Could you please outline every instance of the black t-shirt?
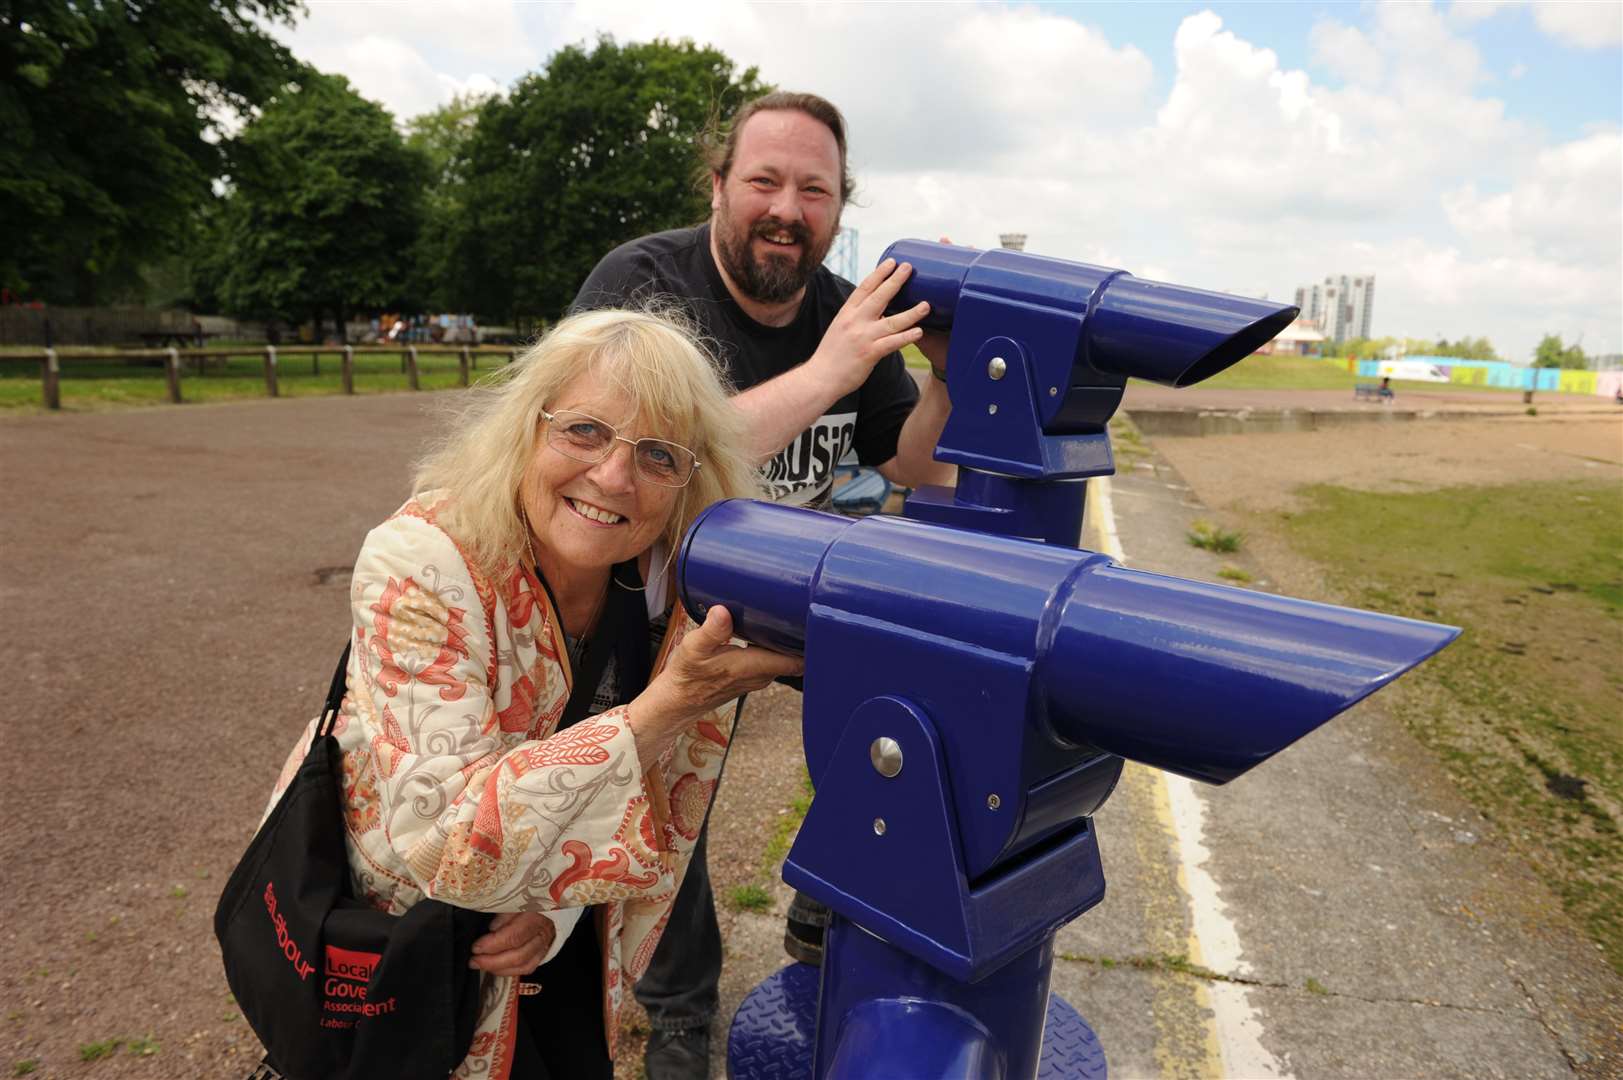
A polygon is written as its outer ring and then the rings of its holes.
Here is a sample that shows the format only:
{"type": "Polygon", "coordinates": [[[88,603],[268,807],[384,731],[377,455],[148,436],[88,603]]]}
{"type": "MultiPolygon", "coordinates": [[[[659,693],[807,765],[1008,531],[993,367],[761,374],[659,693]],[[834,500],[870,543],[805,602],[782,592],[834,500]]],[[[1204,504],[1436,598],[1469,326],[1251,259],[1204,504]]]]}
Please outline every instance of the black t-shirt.
{"type": "MultiPolygon", "coordinates": [[[[574,311],[675,300],[694,318],[739,391],[776,377],[811,357],[854,286],[822,266],[811,276],[798,316],[785,327],[767,327],[750,318],[732,298],[711,255],[709,224],[646,236],[616,248],[598,264],[576,295],[574,311]]],[[[897,352],[882,359],[860,389],[839,399],[814,423],[768,463],[763,473],[767,491],[775,500],[795,504],[821,503],[830,488],[833,466],[853,447],[863,465],[878,465],[895,456],[899,432],[918,399],[918,388],[897,352]]]]}

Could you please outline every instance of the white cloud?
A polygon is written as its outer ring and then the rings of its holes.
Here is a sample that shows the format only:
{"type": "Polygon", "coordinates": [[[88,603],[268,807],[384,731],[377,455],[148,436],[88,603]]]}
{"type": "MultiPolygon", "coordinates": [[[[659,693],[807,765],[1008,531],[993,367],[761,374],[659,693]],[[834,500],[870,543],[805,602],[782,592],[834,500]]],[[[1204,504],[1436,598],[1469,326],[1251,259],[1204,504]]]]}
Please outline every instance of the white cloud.
{"type": "Polygon", "coordinates": [[[1371,85],[1378,85],[1384,76],[1385,62],[1381,51],[1362,31],[1328,18],[1320,18],[1310,31],[1310,43],[1314,60],[1326,67],[1345,81],[1371,85]]]}
{"type": "Polygon", "coordinates": [[[1538,153],[1531,169],[1506,192],[1482,195],[1473,183],[1444,193],[1440,201],[1451,225],[1462,236],[1479,245],[1549,259],[1623,267],[1623,133],[1616,130],[1594,134],[1538,153]]]}
{"type": "Polygon", "coordinates": [[[1328,273],[1375,273],[1380,282],[1374,323],[1377,334],[1486,334],[1507,354],[1524,356],[1547,328],[1623,345],[1623,261],[1617,250],[1623,162],[1615,122],[1560,146],[1509,116],[1470,34],[1493,5],[1384,4],[1315,22],[1310,37],[1313,60],[1340,80],[1329,86],[1226,27],[1210,10],[1185,17],[1171,41],[1114,41],[1090,24],[1087,7],[1053,11],[1011,6],[809,5],[596,3],[515,8],[491,1],[453,20],[431,5],[318,6],[295,34],[295,50],[324,69],[340,71],[403,118],[439,105],[455,91],[507,85],[562,46],[611,34],[622,42],[685,38],[714,46],[776,85],[822,93],[846,110],[862,201],[845,216],[862,234],[862,261],[870,265],[889,241],[908,235],[991,246],[1001,231],[1026,231],[1034,252],[1110,265],[1203,287],[1280,296],[1328,273]],[[1168,70],[1158,78],[1151,56],[1167,56],[1168,70]]]}
{"type": "Polygon", "coordinates": [[[1568,0],[1546,0],[1533,5],[1535,20],[1540,29],[1559,41],[1576,47],[1598,49],[1623,44],[1623,5],[1613,2],[1579,3],[1568,0]]]}
{"type": "Polygon", "coordinates": [[[1520,0],[1498,0],[1494,2],[1471,2],[1456,0],[1449,12],[1450,19],[1468,25],[1513,8],[1530,7],[1535,23],[1540,30],[1562,44],[1583,49],[1600,49],[1623,44],[1623,5],[1611,0],[1535,0],[1525,3],[1520,0]]]}

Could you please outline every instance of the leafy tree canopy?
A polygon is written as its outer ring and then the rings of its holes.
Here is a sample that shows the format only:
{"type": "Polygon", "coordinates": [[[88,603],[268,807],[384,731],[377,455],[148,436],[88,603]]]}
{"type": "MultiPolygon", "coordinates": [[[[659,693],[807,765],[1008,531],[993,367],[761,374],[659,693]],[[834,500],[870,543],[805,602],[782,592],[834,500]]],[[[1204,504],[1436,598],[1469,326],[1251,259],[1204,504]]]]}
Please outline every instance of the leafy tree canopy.
{"type": "Polygon", "coordinates": [[[405,285],[410,254],[421,224],[423,191],[429,179],[430,164],[423,152],[407,147],[387,110],[357,95],[343,78],[308,70],[274,98],[229,146],[232,182],[220,214],[212,264],[200,267],[201,274],[215,276],[224,308],[239,315],[297,318],[329,312],[341,320],[353,309],[382,307],[399,302],[405,285]]]}
{"type": "Polygon", "coordinates": [[[157,3],[6,0],[0,4],[0,204],[4,206],[6,243],[0,246],[0,283],[18,294],[61,303],[103,303],[139,282],[141,265],[185,246],[195,210],[210,198],[211,183],[221,172],[220,127],[268,99],[295,69],[287,51],[263,29],[266,22],[289,21],[303,9],[297,0],[163,0],[157,3]]]}
{"type": "Polygon", "coordinates": [[[1535,349],[1534,367],[1543,368],[1555,368],[1581,370],[1587,367],[1586,357],[1579,344],[1565,345],[1560,335],[1554,334],[1545,334],[1535,349]]]}
{"type": "Polygon", "coordinates": [[[1463,337],[1452,343],[1443,338],[1429,346],[1429,355],[1478,360],[1495,360],[1499,358],[1490,341],[1484,337],[1463,337]]]}
{"type": "Polygon", "coordinates": [[[412,306],[441,310],[456,308],[453,280],[456,270],[452,260],[459,216],[466,201],[463,192],[466,150],[489,96],[458,95],[448,104],[412,119],[407,125],[407,146],[423,154],[432,180],[425,191],[424,224],[410,261],[412,274],[408,287],[412,306]]]}
{"type": "Polygon", "coordinates": [[[452,172],[458,177],[460,205],[450,240],[451,305],[500,321],[561,315],[596,262],[616,245],[650,232],[692,224],[707,216],[708,199],[693,186],[697,140],[711,119],[727,120],[744,101],[766,90],[753,67],[740,72],[724,53],[686,41],[620,45],[605,37],[590,49],[570,46],[555,54],[543,70],[520,80],[507,98],[486,102],[452,172]]]}

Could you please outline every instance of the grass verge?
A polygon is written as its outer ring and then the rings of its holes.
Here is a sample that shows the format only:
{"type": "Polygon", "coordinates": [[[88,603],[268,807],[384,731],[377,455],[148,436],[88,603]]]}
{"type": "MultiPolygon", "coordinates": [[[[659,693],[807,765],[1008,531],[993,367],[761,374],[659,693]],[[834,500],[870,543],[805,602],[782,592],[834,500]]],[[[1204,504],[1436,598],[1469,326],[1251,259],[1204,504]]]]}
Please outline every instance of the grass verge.
{"type": "Polygon", "coordinates": [[[1449,489],[1403,494],[1361,492],[1325,485],[1303,490],[1309,509],[1284,516],[1282,525],[1293,546],[1322,566],[1348,602],[1394,614],[1451,623],[1466,629],[1459,640],[1408,678],[1404,723],[1437,754],[1460,789],[1529,863],[1601,948],[1612,967],[1623,975],[1623,700],[1623,496],[1614,483],[1571,482],[1449,489]]]}

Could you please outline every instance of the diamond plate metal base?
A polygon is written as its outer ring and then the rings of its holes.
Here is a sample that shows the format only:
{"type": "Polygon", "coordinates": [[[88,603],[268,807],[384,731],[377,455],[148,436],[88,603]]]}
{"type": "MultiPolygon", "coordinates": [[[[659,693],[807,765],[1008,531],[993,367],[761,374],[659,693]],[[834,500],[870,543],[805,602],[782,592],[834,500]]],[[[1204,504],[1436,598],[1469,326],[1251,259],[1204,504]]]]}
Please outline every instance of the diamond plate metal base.
{"type": "MultiPolygon", "coordinates": [[[[729,1035],[727,1073],[729,1080],[811,1080],[820,971],[811,965],[795,963],[782,968],[751,991],[735,1015],[729,1035]]],[[[1106,1080],[1107,1070],[1104,1052],[1091,1028],[1067,1002],[1057,995],[1050,994],[1038,1080],[1106,1080]]]]}

